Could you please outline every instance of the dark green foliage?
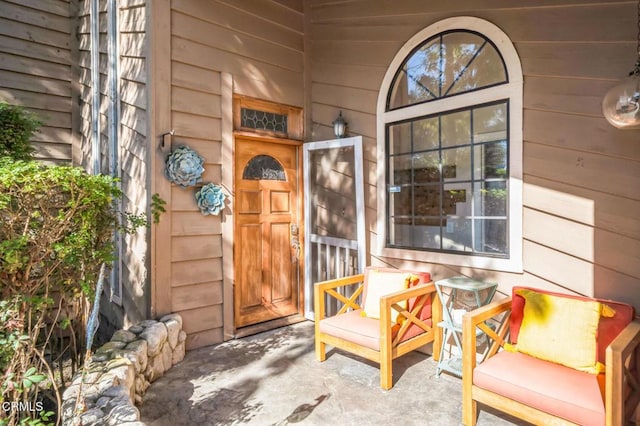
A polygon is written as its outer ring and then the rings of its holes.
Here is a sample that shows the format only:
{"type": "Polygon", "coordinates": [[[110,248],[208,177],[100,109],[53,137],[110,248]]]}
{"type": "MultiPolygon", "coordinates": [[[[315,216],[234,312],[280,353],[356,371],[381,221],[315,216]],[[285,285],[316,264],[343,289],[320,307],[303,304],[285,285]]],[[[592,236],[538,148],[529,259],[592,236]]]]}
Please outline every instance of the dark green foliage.
{"type": "Polygon", "coordinates": [[[34,150],[30,142],[32,137],[38,129],[41,124],[40,120],[33,114],[28,112],[23,107],[12,105],[0,100],[0,157],[7,156],[17,160],[30,160],[34,150]]]}

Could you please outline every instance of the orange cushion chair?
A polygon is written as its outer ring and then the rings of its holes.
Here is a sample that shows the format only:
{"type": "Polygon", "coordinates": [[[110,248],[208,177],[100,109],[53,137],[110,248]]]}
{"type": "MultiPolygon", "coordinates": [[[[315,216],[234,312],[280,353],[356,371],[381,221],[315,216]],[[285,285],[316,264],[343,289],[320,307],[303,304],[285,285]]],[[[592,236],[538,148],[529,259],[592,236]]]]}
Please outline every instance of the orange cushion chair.
{"type": "Polygon", "coordinates": [[[636,351],[640,343],[640,323],[634,321],[634,309],[630,305],[613,301],[574,296],[523,287],[515,287],[510,298],[490,304],[466,314],[463,319],[463,424],[475,425],[477,418],[477,402],[482,403],[534,424],[618,425],[629,419],[640,400],[636,351]],[[485,362],[477,364],[475,353],[477,327],[494,339],[485,362]],[[499,327],[487,327],[486,320],[501,319],[499,327]]]}
{"type": "Polygon", "coordinates": [[[323,362],[326,358],[326,344],[342,349],[378,363],[380,367],[380,384],[385,391],[393,386],[392,373],[392,360],[430,342],[434,342],[434,355],[439,353],[440,337],[437,325],[441,317],[441,307],[429,273],[402,270],[387,268],[366,267],[365,273],[338,279],[316,283],[314,288],[315,326],[315,350],[317,359],[323,362]],[[339,300],[343,305],[336,315],[327,317],[325,313],[326,302],[329,297],[339,300]],[[339,288],[357,286],[348,298],[339,288]]]}

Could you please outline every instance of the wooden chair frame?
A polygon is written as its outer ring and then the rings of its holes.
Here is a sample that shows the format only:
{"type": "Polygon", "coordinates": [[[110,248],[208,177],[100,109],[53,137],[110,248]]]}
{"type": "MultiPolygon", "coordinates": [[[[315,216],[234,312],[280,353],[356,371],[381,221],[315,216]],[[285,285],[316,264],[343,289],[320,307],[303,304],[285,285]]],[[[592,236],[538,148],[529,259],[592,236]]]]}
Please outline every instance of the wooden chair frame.
{"type": "Polygon", "coordinates": [[[380,302],[380,352],[341,338],[324,333],[320,331],[320,321],[325,318],[325,296],[329,295],[344,304],[336,315],[344,314],[349,309],[357,310],[363,308],[357,302],[357,298],[362,294],[364,287],[364,273],[352,276],[316,283],[314,289],[315,329],[315,351],[317,360],[321,362],[326,359],[326,344],[333,346],[375,362],[380,365],[380,387],[387,390],[393,386],[392,373],[392,360],[433,341],[433,357],[437,360],[441,343],[441,331],[437,325],[441,321],[442,309],[433,282],[425,283],[381,297],[380,302]],[[419,312],[425,304],[431,294],[432,312],[432,327],[418,318],[419,312]],[[392,340],[391,315],[392,309],[406,319],[392,340]],[[401,341],[411,324],[415,324],[426,332],[405,341],[401,341]],[[348,298],[337,292],[338,288],[357,284],[361,283],[354,293],[348,298]],[[401,307],[397,303],[417,297],[416,302],[411,311],[401,307]]]}
{"type": "MultiPolygon", "coordinates": [[[[476,366],[476,327],[482,329],[492,340],[486,359],[496,354],[505,341],[509,328],[511,308],[511,297],[490,304],[465,314],[463,320],[463,425],[474,426],[477,420],[477,403],[479,402],[531,423],[536,424],[574,425],[568,421],[527,405],[473,385],[473,373],[476,366]],[[485,322],[500,315],[504,315],[501,324],[494,332],[485,322]]],[[[623,425],[631,416],[640,401],[640,384],[637,377],[632,374],[632,369],[637,370],[638,366],[633,364],[639,361],[633,357],[640,345],[640,322],[634,320],[626,327],[606,349],[605,390],[605,412],[606,426],[623,425]]]]}

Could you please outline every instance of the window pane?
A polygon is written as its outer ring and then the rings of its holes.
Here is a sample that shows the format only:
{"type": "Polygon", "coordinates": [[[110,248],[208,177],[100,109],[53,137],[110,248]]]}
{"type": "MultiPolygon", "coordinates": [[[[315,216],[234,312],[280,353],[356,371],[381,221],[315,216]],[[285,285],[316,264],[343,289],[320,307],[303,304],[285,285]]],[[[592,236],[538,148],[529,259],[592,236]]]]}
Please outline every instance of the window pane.
{"type": "Polygon", "coordinates": [[[286,181],[286,174],[283,168],[276,159],[268,155],[259,155],[254,157],[248,162],[243,171],[243,179],[248,180],[273,180],[286,181]]]}
{"type": "Polygon", "coordinates": [[[441,213],[441,185],[423,185],[415,187],[415,198],[414,202],[415,210],[415,215],[424,216],[435,216],[439,217],[441,213]]]}
{"type": "Polygon", "coordinates": [[[413,156],[414,172],[414,179],[415,183],[432,183],[440,181],[440,177],[439,156],[437,151],[430,152],[425,152],[416,154],[413,156]]]}
{"type": "Polygon", "coordinates": [[[471,147],[467,145],[467,147],[448,149],[442,151],[442,170],[444,181],[456,181],[471,180],[471,147]]]}
{"type": "Polygon", "coordinates": [[[438,117],[433,117],[431,118],[418,120],[413,123],[413,151],[421,151],[439,148],[439,144],[438,140],[439,136],[439,121],[438,117]]]}
{"type": "Polygon", "coordinates": [[[389,185],[398,185],[411,183],[412,161],[412,155],[398,155],[390,158],[390,163],[389,172],[390,180],[389,185]]]}
{"type": "Polygon", "coordinates": [[[413,228],[413,247],[433,249],[440,249],[441,245],[441,239],[440,234],[441,230],[441,226],[440,218],[419,217],[415,219],[415,225],[413,228]]]}
{"type": "Polygon", "coordinates": [[[408,56],[396,74],[390,93],[387,109],[393,109],[454,95],[506,82],[507,78],[504,64],[501,57],[492,44],[480,35],[465,31],[454,31],[430,39],[408,56]]]}
{"type": "Polygon", "coordinates": [[[474,212],[475,216],[494,216],[507,217],[507,185],[506,181],[492,181],[490,182],[482,182],[474,184],[474,212]]]}
{"type": "Polygon", "coordinates": [[[472,252],[472,220],[467,218],[455,218],[447,217],[443,232],[442,248],[445,250],[468,252],[472,252]]]}
{"type": "Polygon", "coordinates": [[[442,147],[447,147],[459,145],[468,144],[471,142],[471,130],[470,111],[461,111],[461,112],[444,115],[441,118],[441,137],[442,147]]]}
{"type": "Polygon", "coordinates": [[[505,140],[500,142],[490,143],[478,145],[474,146],[474,179],[479,180],[484,179],[499,178],[503,179],[507,177],[508,173],[507,166],[507,144],[505,140]]]}
{"type": "Polygon", "coordinates": [[[411,223],[413,214],[412,199],[412,187],[401,187],[399,191],[390,193],[389,195],[391,210],[390,208],[391,213],[395,218],[397,222],[399,220],[403,223],[411,223]],[[406,220],[401,220],[402,216],[406,220]]]}
{"type": "Polygon", "coordinates": [[[389,154],[392,155],[411,152],[411,121],[406,123],[398,124],[389,126],[389,154]]]}
{"type": "Polygon", "coordinates": [[[506,219],[476,219],[474,224],[475,226],[475,244],[474,251],[489,254],[507,254],[507,223],[506,219]]]}
{"type": "Polygon", "coordinates": [[[443,200],[443,214],[446,216],[471,216],[471,196],[470,185],[466,188],[452,188],[452,185],[445,185],[445,188],[443,200]]]}
{"type": "Polygon", "coordinates": [[[497,141],[502,141],[507,139],[507,104],[505,103],[474,109],[473,114],[473,122],[474,128],[473,137],[474,143],[497,141]]]}
{"type": "Polygon", "coordinates": [[[464,87],[459,84],[460,79],[469,73],[468,67],[474,60],[479,51],[484,48],[486,40],[476,34],[464,32],[456,32],[443,35],[443,64],[444,68],[443,77],[443,88],[442,95],[471,90],[476,86],[470,86],[465,90],[457,89],[464,87]]]}
{"type": "Polygon", "coordinates": [[[439,84],[440,70],[439,66],[440,54],[440,38],[436,37],[421,47],[407,58],[398,72],[393,85],[389,102],[389,107],[394,108],[406,105],[410,105],[439,97],[439,84]]]}
{"type": "Polygon", "coordinates": [[[476,89],[502,83],[507,81],[505,67],[499,54],[491,44],[487,43],[456,82],[448,94],[450,95],[467,92],[476,89]]]}

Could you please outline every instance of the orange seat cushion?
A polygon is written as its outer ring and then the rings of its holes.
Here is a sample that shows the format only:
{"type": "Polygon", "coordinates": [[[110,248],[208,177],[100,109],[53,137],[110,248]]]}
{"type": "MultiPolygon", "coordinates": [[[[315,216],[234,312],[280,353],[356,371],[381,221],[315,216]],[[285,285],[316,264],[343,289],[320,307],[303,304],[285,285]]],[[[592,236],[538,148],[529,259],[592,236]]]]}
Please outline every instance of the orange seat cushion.
{"type": "MultiPolygon", "coordinates": [[[[361,309],[334,316],[321,320],[319,324],[319,329],[323,333],[340,338],[377,351],[380,351],[380,320],[361,316],[361,309]]],[[[413,323],[408,329],[402,340],[403,342],[424,332],[424,330],[413,323]]],[[[424,322],[431,327],[431,320],[429,319],[424,322]]],[[[392,339],[396,334],[394,329],[392,339]]]]}
{"type": "Polygon", "coordinates": [[[477,366],[474,371],[473,378],[474,385],[575,423],[587,426],[605,424],[605,408],[597,375],[580,371],[551,362],[538,359],[525,354],[502,351],[477,366]]]}

